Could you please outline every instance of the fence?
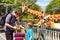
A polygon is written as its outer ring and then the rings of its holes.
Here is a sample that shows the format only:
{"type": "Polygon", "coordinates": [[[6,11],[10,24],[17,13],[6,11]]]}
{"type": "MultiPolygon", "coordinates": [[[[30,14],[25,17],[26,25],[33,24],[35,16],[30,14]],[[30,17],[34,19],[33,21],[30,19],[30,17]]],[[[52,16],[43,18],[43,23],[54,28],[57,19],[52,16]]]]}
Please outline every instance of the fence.
{"type": "Polygon", "coordinates": [[[60,40],[60,30],[51,29],[41,28],[37,28],[35,27],[33,28],[34,32],[34,36],[36,40],[60,40]]]}
{"type": "Polygon", "coordinates": [[[59,31],[47,30],[46,31],[46,40],[60,40],[60,32],[59,31]]]}

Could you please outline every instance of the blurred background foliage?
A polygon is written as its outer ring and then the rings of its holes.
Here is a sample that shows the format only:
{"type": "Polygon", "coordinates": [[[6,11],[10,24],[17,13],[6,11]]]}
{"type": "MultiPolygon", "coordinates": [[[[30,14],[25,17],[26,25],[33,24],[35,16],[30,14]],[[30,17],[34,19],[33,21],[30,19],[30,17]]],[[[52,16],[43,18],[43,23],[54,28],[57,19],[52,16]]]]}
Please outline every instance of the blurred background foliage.
{"type": "MultiPolygon", "coordinates": [[[[21,8],[22,1],[23,2],[25,2],[28,7],[34,10],[41,11],[39,12],[43,11],[41,6],[40,6],[37,4],[36,3],[37,0],[0,0],[0,3],[13,4],[13,6],[8,8],[8,12],[9,11],[13,8],[11,7],[16,8],[21,8]]],[[[59,14],[60,12],[60,0],[52,0],[46,7],[46,8],[45,12],[49,14],[59,14]]],[[[23,12],[21,16],[23,16],[19,19],[39,19],[37,17],[33,15],[26,12],[24,14],[23,12]]],[[[0,5],[0,13],[2,13],[3,16],[5,12],[4,11],[5,11],[5,7],[2,7],[2,9],[0,5]],[[2,10],[3,12],[1,12],[2,10]]]]}
{"type": "Polygon", "coordinates": [[[60,12],[60,0],[53,0],[47,5],[46,10],[46,12],[50,14],[59,14],[60,12]]]}
{"type": "MultiPolygon", "coordinates": [[[[36,2],[38,0],[0,0],[0,3],[13,4],[13,6],[11,6],[15,9],[16,8],[21,8],[22,1],[23,2],[25,2],[28,7],[34,10],[41,11],[42,11],[42,10],[41,6],[37,5],[36,2]]],[[[26,12],[24,14],[23,12],[20,18],[21,19],[34,19],[32,20],[37,19],[37,20],[39,19],[35,16],[26,12]]],[[[2,15],[6,14],[5,13],[5,7],[1,7],[3,8],[0,7],[1,11],[0,9],[1,12],[2,10],[2,15]]],[[[8,8],[8,14],[12,8],[11,7],[10,5],[8,8]]]]}

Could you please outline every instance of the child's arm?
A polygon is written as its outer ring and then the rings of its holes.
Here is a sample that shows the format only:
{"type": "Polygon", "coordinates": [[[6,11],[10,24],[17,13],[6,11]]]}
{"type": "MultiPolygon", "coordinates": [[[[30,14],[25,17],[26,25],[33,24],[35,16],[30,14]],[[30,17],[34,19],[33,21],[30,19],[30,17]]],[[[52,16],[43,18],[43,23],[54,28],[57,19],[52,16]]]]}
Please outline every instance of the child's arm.
{"type": "Polygon", "coordinates": [[[32,36],[30,36],[30,40],[32,40],[32,36]]]}

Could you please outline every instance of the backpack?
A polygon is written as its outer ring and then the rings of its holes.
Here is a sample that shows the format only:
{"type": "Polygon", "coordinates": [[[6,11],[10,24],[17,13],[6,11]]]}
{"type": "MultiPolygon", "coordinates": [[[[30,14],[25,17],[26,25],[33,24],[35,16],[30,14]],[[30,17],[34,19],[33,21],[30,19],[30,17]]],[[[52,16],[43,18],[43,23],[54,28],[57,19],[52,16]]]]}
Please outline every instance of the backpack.
{"type": "Polygon", "coordinates": [[[3,26],[4,26],[5,22],[5,20],[8,14],[6,14],[2,16],[0,20],[0,25],[3,26]]]}
{"type": "MultiPolygon", "coordinates": [[[[2,26],[6,25],[5,24],[5,21],[8,14],[5,14],[5,15],[1,17],[0,24],[2,26]]],[[[13,15],[9,13],[11,15],[11,19],[10,20],[12,19],[13,15]]]]}

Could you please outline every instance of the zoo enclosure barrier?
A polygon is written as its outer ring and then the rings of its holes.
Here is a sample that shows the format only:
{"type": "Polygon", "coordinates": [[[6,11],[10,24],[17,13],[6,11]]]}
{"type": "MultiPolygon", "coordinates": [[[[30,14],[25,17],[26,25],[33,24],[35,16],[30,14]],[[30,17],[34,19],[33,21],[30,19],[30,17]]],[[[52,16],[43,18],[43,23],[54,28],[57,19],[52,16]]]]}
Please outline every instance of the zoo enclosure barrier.
{"type": "Polygon", "coordinates": [[[40,40],[60,40],[60,30],[53,29],[47,28],[39,28],[33,27],[34,33],[34,38],[40,40]]]}

